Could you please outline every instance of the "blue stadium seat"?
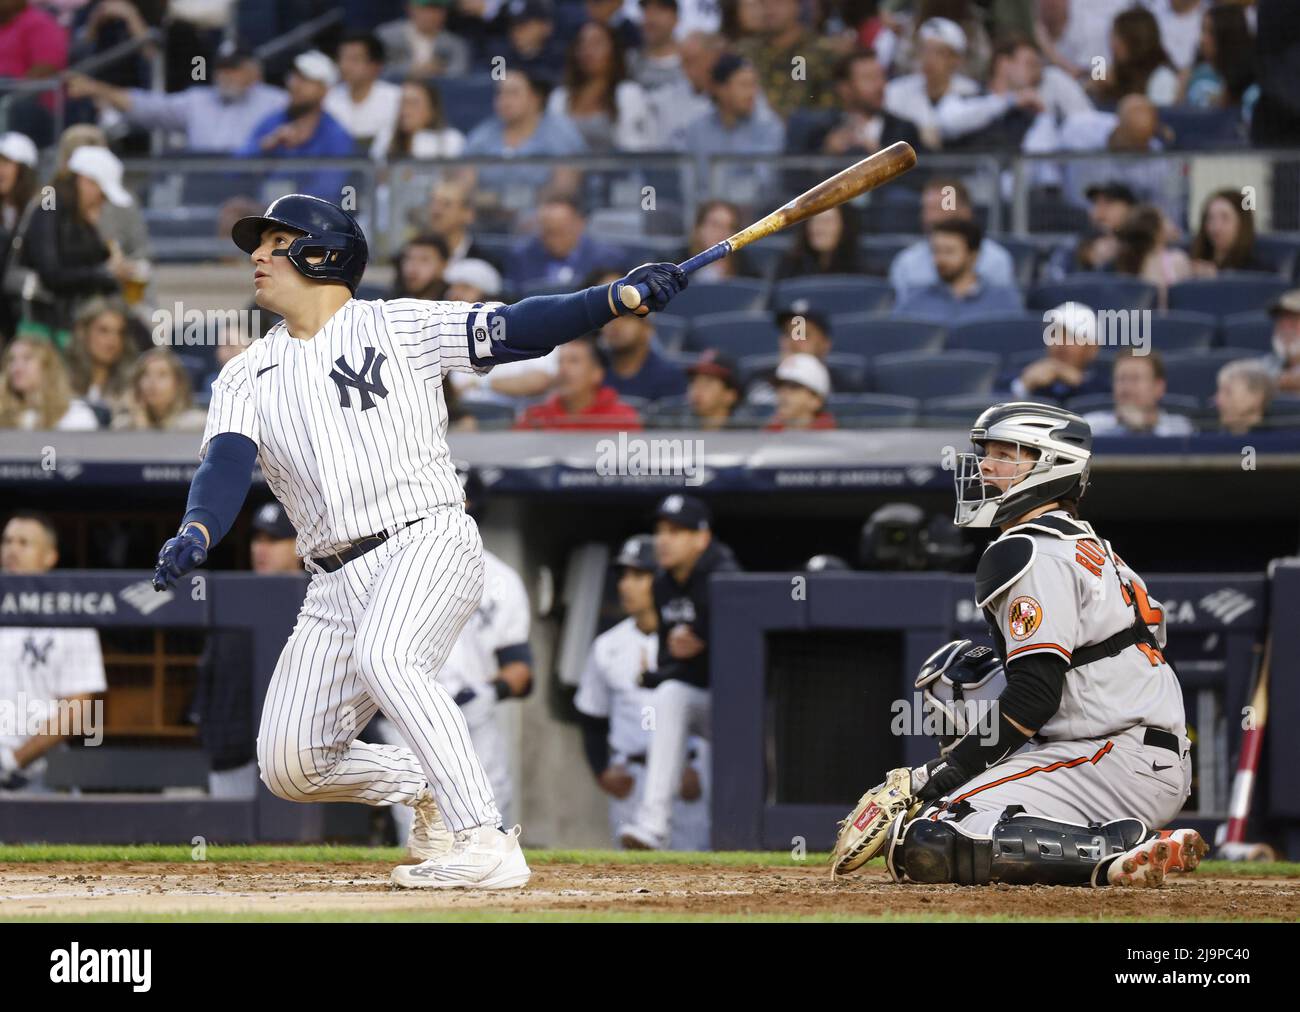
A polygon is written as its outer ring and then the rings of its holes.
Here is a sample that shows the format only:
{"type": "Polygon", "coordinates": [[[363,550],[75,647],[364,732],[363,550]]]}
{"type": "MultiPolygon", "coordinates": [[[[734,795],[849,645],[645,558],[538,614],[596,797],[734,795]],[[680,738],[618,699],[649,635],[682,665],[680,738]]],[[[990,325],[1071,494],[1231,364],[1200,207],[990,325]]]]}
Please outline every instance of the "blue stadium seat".
{"type": "Polygon", "coordinates": [[[1035,280],[1038,260],[1038,247],[1027,239],[1010,235],[990,235],[989,238],[1005,248],[1012,258],[1015,266],[1015,279],[1022,291],[1032,286],[1035,280]]]}
{"type": "Polygon", "coordinates": [[[1255,248],[1257,256],[1272,267],[1282,277],[1292,281],[1300,277],[1300,235],[1275,233],[1256,235],[1255,248]]]}
{"type": "Polygon", "coordinates": [[[692,284],[673,299],[665,310],[664,314],[691,318],[703,315],[763,309],[767,298],[767,283],[760,279],[738,278],[719,282],[692,284]]]}
{"type": "Polygon", "coordinates": [[[660,348],[666,352],[677,352],[683,349],[690,322],[681,317],[677,317],[662,313],[651,314],[650,320],[654,329],[654,337],[660,348]]]}
{"type": "Polygon", "coordinates": [[[642,419],[646,427],[659,429],[693,427],[693,415],[685,395],[657,399],[649,403],[641,412],[642,419]]]}
{"type": "Polygon", "coordinates": [[[1209,314],[1184,311],[1171,311],[1163,313],[1152,313],[1151,318],[1151,348],[1165,355],[1191,351],[1206,351],[1212,346],[1217,326],[1217,319],[1209,314]]]}
{"type": "Polygon", "coordinates": [[[1023,314],[988,316],[955,326],[949,330],[946,345],[947,349],[990,352],[1005,356],[1032,350],[1037,354],[1043,353],[1045,324],[1040,314],[1023,314]]]}
{"type": "Polygon", "coordinates": [[[751,311],[719,312],[697,316],[691,322],[684,346],[688,351],[702,351],[712,348],[738,359],[747,355],[762,354],[775,354],[778,347],[779,330],[771,317],[764,312],[751,311]]]}
{"type": "Polygon", "coordinates": [[[1246,141],[1242,118],[1238,109],[1203,109],[1186,106],[1164,106],[1159,109],[1160,121],[1172,131],[1171,150],[1218,150],[1241,147],[1246,141]]]}
{"type": "Polygon", "coordinates": [[[915,234],[901,235],[869,235],[859,239],[859,250],[863,267],[866,273],[873,276],[887,277],[890,266],[898,253],[915,242],[922,241],[922,237],[915,234]]]}
{"type": "Polygon", "coordinates": [[[470,74],[460,77],[441,77],[434,82],[439,91],[445,116],[449,124],[467,134],[484,121],[493,115],[494,109],[495,83],[491,76],[470,74]]]}
{"type": "Polygon", "coordinates": [[[1091,394],[1069,398],[1064,402],[1064,407],[1077,414],[1084,414],[1095,411],[1109,410],[1113,408],[1114,398],[1110,393],[1103,394],[1091,394]]]}
{"type": "Polygon", "coordinates": [[[960,394],[979,394],[991,392],[1000,367],[1000,360],[997,355],[981,352],[949,351],[939,355],[906,352],[878,356],[870,361],[874,392],[929,399],[960,394]]]}
{"type": "Polygon", "coordinates": [[[920,231],[920,193],[900,187],[887,187],[873,195],[870,204],[862,210],[859,216],[860,230],[862,234],[914,233],[920,231]]]}
{"type": "Polygon", "coordinates": [[[1225,346],[1252,349],[1262,354],[1272,350],[1273,321],[1266,312],[1247,312],[1227,316],[1220,320],[1220,343],[1225,346]]]}
{"type": "Polygon", "coordinates": [[[915,398],[875,394],[832,394],[826,405],[840,428],[864,428],[909,427],[917,424],[920,404],[915,398]]]}
{"type": "Polygon", "coordinates": [[[1279,395],[1274,397],[1265,413],[1264,420],[1265,426],[1271,428],[1300,428],[1300,396],[1290,395],[1279,395]]]}
{"type": "Polygon", "coordinates": [[[1214,394],[1217,386],[1217,375],[1222,366],[1232,361],[1257,357],[1257,353],[1248,349],[1234,348],[1215,348],[1208,352],[1188,353],[1170,356],[1165,362],[1167,389],[1172,394],[1208,398],[1214,394]]]}
{"type": "Polygon", "coordinates": [[[508,404],[486,401],[463,401],[461,405],[465,412],[476,419],[479,429],[486,430],[498,430],[509,429],[513,424],[515,417],[515,408],[508,404]]]}
{"type": "Polygon", "coordinates": [[[808,300],[813,308],[827,315],[864,312],[886,308],[892,299],[893,291],[886,281],[861,275],[821,275],[818,276],[787,279],[776,283],[772,304],[777,308],[786,308],[798,300],[808,300]]]}
{"type": "Polygon", "coordinates": [[[364,301],[368,301],[384,299],[388,298],[390,290],[381,285],[377,284],[363,283],[358,286],[354,296],[357,300],[364,301]]]}
{"type": "MultiPolygon", "coordinates": [[[[924,399],[922,403],[920,423],[928,427],[952,427],[969,429],[980,414],[999,399],[994,395],[984,393],[968,394],[963,394],[924,399]]],[[[963,450],[970,447],[958,447],[963,450]]]]}
{"type": "Polygon", "coordinates": [[[833,316],[831,322],[833,343],[836,351],[867,355],[873,355],[904,351],[936,352],[943,347],[946,334],[944,327],[931,321],[895,317],[880,313],[856,313],[833,316]]]}
{"type": "MultiPolygon", "coordinates": [[[[1154,286],[1133,278],[1113,275],[1099,276],[1071,275],[1061,281],[1038,285],[1029,291],[1026,301],[1029,309],[1048,310],[1069,301],[1084,305],[1094,310],[1115,309],[1151,309],[1155,307],[1156,293],[1154,286]]],[[[1193,305],[1175,308],[1197,309],[1193,305]]]]}
{"type": "Polygon", "coordinates": [[[1174,310],[1187,310],[1212,314],[1221,318],[1232,314],[1265,309],[1271,301],[1291,287],[1287,281],[1275,275],[1262,272],[1226,272],[1212,279],[1193,279],[1171,286],[1169,290],[1169,309],[1174,310]]]}

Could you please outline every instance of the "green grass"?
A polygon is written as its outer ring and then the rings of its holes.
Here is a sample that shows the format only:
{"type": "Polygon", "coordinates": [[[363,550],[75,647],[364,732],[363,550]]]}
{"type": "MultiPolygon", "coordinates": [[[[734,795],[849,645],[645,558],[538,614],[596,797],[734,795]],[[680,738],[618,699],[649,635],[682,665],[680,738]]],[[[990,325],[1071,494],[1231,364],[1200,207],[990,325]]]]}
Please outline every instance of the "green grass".
{"type": "MultiPolygon", "coordinates": [[[[28,845],[0,845],[0,863],[45,863],[148,862],[187,863],[200,860],[212,863],[369,863],[391,865],[404,861],[404,851],[393,847],[263,845],[209,846],[201,859],[191,847],[175,845],[96,845],[32,844],[28,845]]],[[[656,852],[611,850],[531,849],[526,852],[529,861],[536,864],[619,865],[709,865],[717,867],[823,867],[829,855],[811,852],[798,861],[787,851],[765,852],[732,851],[714,852],[656,852]]],[[[1206,861],[1200,866],[1204,873],[1229,876],[1300,878],[1300,863],[1206,861]]]]}

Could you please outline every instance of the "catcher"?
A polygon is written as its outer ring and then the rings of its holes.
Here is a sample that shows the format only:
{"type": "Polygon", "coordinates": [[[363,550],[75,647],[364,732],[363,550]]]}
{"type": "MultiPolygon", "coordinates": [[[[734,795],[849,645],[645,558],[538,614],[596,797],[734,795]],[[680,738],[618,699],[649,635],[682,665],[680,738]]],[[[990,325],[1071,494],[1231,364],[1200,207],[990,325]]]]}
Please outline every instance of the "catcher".
{"type": "Polygon", "coordinates": [[[1088,479],[1092,432],[1081,417],[1056,407],[1029,402],[990,406],[977,420],[970,436],[976,452],[958,455],[956,525],[1003,529],[978,562],[975,599],[989,624],[997,652],[959,640],[932,655],[917,680],[930,706],[941,706],[952,720],[955,736],[922,768],[892,770],[843,822],[832,857],[832,874],[852,872],[883,851],[893,880],[923,883],[1160,886],[1168,872],[1190,871],[1208,848],[1192,828],[1153,833],[1180,812],[1190,791],[1191,769],[1181,687],[1162,651],[1166,636],[1163,612],[1138,577],[1077,513],[1088,479]],[[972,721],[958,704],[997,689],[991,711],[972,721]]]}

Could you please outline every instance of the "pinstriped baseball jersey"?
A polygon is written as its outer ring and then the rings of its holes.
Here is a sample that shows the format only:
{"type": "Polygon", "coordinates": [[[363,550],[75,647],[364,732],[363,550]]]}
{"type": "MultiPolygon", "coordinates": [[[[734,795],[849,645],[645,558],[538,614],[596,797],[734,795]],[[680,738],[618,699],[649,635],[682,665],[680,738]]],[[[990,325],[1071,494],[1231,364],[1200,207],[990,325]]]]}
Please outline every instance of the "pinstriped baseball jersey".
{"type": "Polygon", "coordinates": [[[353,301],[344,304],[309,341],[292,338],[283,322],[224,367],[214,385],[200,455],[214,436],[227,431],[242,434],[258,445],[258,461],[274,495],[284,506],[298,533],[296,549],[300,556],[316,556],[382,530],[425,516],[438,506],[461,504],[464,496],[446,445],[448,416],[441,383],[448,372],[477,370],[468,350],[472,340],[480,356],[488,348],[486,316],[501,303],[430,302],[421,300],[353,301]]]}
{"type": "MultiPolygon", "coordinates": [[[[1141,578],[1121,562],[1088,523],[1074,520],[1060,510],[1044,515],[1055,520],[1040,525],[1032,521],[1011,528],[998,539],[1027,538],[1033,543],[1031,559],[1015,578],[978,603],[993,620],[1003,640],[1005,661],[1046,652],[1069,661],[1078,648],[1098,643],[1134,625],[1135,614],[1140,614],[1162,648],[1166,638],[1164,613],[1158,602],[1151,599],[1141,578]]],[[[1043,740],[1101,738],[1140,725],[1162,729],[1180,736],[1186,734],[1182,692],[1174,671],[1158,649],[1139,644],[1067,672],[1061,703],[1055,715],[1038,731],[1043,740]]]]}

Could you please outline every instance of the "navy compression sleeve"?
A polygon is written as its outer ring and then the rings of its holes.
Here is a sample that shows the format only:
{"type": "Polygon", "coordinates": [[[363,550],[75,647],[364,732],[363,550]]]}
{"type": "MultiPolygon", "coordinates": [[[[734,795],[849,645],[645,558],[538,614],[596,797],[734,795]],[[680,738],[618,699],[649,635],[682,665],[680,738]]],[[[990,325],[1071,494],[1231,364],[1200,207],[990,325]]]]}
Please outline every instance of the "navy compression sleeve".
{"type": "Polygon", "coordinates": [[[480,314],[471,314],[468,324],[471,328],[468,341],[471,359],[475,365],[484,366],[541,357],[556,347],[600,328],[616,316],[609,305],[608,285],[598,285],[575,293],[530,297],[492,311],[486,320],[486,334],[475,334],[475,323],[480,314]]]}
{"type": "Polygon", "coordinates": [[[209,442],[207,452],[192,480],[182,527],[188,522],[198,522],[206,527],[210,536],[209,548],[217,544],[233,524],[251,486],[252,472],[257,456],[257,445],[242,434],[226,432],[214,436],[209,442]]]}

